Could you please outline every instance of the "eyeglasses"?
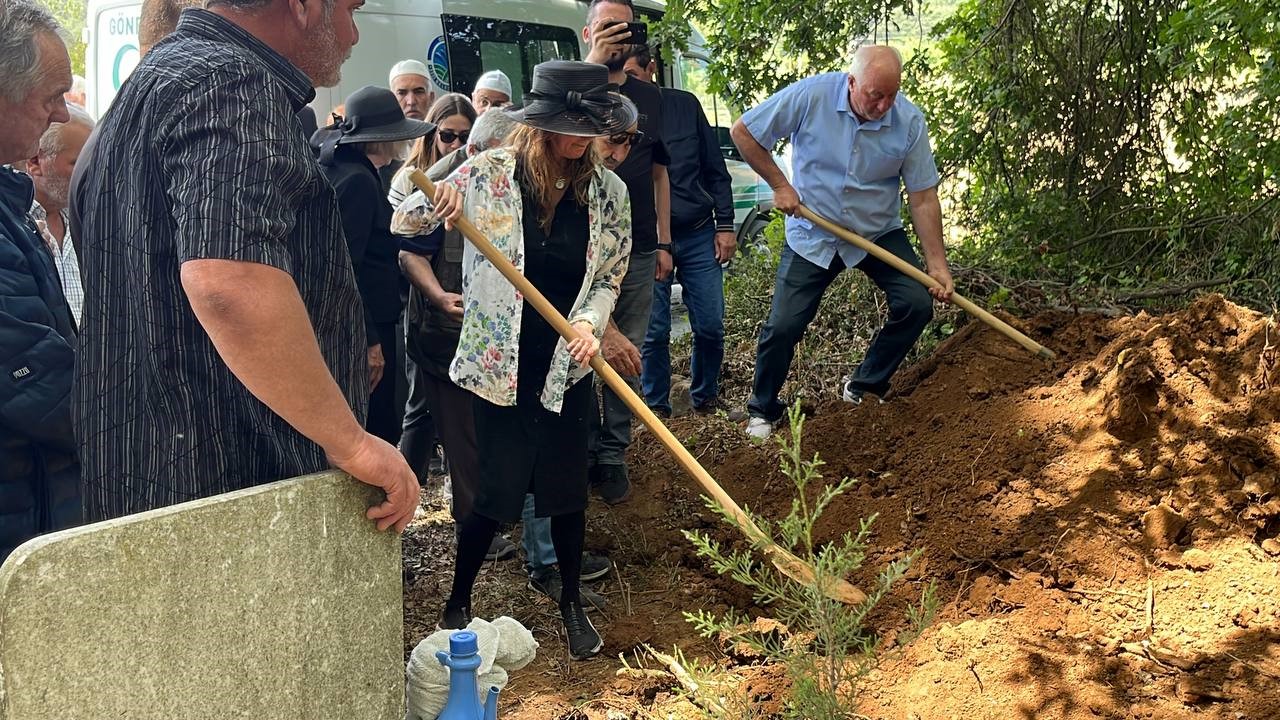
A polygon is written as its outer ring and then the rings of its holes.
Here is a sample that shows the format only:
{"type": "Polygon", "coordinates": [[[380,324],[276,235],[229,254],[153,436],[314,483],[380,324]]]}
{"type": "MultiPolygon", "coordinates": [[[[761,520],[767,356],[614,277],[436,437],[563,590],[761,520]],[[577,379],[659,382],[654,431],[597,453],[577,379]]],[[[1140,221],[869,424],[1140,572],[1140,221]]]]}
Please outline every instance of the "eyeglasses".
{"type": "Polygon", "coordinates": [[[624,132],[608,136],[607,140],[609,144],[616,146],[620,146],[624,145],[633,146],[641,142],[644,136],[642,132],[624,132]]]}
{"type": "Polygon", "coordinates": [[[437,132],[437,137],[445,144],[451,144],[456,141],[460,141],[466,143],[469,137],[470,131],[455,132],[447,129],[442,129],[437,132]]]}

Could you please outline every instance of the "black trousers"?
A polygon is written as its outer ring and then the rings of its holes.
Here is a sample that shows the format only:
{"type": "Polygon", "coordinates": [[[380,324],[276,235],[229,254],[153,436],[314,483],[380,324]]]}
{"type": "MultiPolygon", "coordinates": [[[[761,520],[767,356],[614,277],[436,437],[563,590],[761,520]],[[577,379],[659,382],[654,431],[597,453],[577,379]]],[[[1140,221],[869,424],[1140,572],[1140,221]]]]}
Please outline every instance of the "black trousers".
{"type": "Polygon", "coordinates": [[[380,338],[384,339],[381,349],[386,363],[381,380],[370,395],[366,431],[394,445],[399,443],[401,432],[401,422],[400,407],[396,401],[396,379],[400,366],[396,344],[394,340],[396,329],[395,322],[377,324],[376,329],[380,338]]]}
{"type": "MultiPolygon", "coordinates": [[[[786,409],[777,398],[789,372],[796,346],[816,313],[825,290],[845,267],[838,254],[828,268],[822,268],[797,254],[789,245],[785,244],[778,268],[770,315],[759,338],[753,391],[747,407],[751,415],[773,421],[778,420],[786,409]]],[[[923,285],[875,257],[869,255],[856,266],[885,293],[889,308],[889,318],[873,340],[851,380],[855,388],[881,396],[889,389],[892,376],[932,317],[933,299],[923,285]]],[[[905,261],[923,269],[903,230],[897,229],[877,239],[877,243],[905,261]]]]}

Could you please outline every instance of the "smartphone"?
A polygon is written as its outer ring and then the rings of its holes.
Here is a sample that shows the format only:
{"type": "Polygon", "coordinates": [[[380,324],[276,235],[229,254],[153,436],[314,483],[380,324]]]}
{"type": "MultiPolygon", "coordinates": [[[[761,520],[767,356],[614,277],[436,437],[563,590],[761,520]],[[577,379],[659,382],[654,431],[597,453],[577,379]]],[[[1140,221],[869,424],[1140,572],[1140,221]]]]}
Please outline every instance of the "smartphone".
{"type": "MultiPolygon", "coordinates": [[[[625,39],[624,44],[639,45],[648,45],[647,25],[643,23],[633,22],[631,23],[625,23],[627,27],[627,32],[631,33],[630,37],[625,39]]],[[[623,21],[618,20],[610,23],[605,27],[612,27],[620,24],[624,24],[623,21]]]]}

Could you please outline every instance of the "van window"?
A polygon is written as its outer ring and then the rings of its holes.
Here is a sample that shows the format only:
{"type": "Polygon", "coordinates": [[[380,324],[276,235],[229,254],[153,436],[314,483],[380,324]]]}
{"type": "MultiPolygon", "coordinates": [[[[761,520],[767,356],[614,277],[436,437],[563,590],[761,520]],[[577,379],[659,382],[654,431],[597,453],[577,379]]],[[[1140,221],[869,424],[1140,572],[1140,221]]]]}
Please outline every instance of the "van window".
{"type": "Polygon", "coordinates": [[[578,40],[573,30],[563,27],[477,17],[442,14],[449,59],[451,90],[469,95],[480,75],[489,70],[502,70],[511,79],[513,90],[512,103],[522,104],[523,93],[530,88],[533,66],[554,59],[580,60],[578,40]]]}

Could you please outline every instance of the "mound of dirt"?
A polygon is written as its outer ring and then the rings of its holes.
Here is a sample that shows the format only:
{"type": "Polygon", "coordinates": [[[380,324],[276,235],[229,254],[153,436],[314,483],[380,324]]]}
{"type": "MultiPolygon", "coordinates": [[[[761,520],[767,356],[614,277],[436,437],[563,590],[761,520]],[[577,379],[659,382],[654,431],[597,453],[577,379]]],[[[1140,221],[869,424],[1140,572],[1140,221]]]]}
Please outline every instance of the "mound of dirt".
{"type": "MultiPolygon", "coordinates": [[[[832,540],[872,513],[877,515],[867,566],[853,582],[867,587],[884,564],[920,547],[924,558],[872,624],[891,636],[924,579],[938,580],[943,605],[938,623],[868,680],[861,713],[874,717],[1063,717],[1280,717],[1280,557],[1280,426],[1280,365],[1269,319],[1210,295],[1175,315],[1110,318],[1054,313],[1014,323],[1059,353],[1052,365],[1037,361],[985,326],[970,323],[927,361],[901,374],[894,393],[884,405],[820,402],[806,424],[805,450],[821,454],[829,480],[848,475],[862,481],[828,511],[820,531],[832,540]]],[[[707,527],[727,543],[738,539],[703,508],[694,488],[651,435],[637,440],[632,461],[636,500],[613,511],[610,536],[593,538],[632,565],[676,564],[702,574],[718,592],[700,607],[729,606],[768,616],[728,581],[710,576],[678,530],[707,527]]],[[[767,517],[781,517],[790,507],[790,483],[780,474],[776,446],[751,446],[727,420],[676,420],[672,428],[738,502],[767,517]]]]}
{"type": "MultiPolygon", "coordinates": [[[[927,360],[901,373],[887,403],[854,405],[818,400],[806,421],[805,450],[821,454],[826,478],[857,477],[859,483],[828,510],[819,532],[827,540],[876,515],[866,566],[851,582],[867,588],[883,565],[920,547],[922,560],[869,621],[890,648],[881,667],[865,680],[859,714],[875,718],[1280,718],[1280,365],[1269,319],[1211,295],[1172,315],[1112,318],[1056,313],[1009,321],[1059,353],[1053,364],[1036,360],[993,330],[971,322],[927,360]],[[940,617],[918,640],[904,648],[891,647],[908,607],[927,580],[939,583],[940,617]]],[[[725,543],[742,542],[704,506],[697,490],[650,433],[639,431],[629,463],[635,488],[631,502],[590,513],[588,545],[613,557],[619,572],[603,589],[611,608],[596,621],[606,640],[606,659],[577,664],[564,659],[553,607],[529,599],[519,568],[485,574],[476,597],[480,615],[510,614],[534,629],[545,650],[532,667],[513,677],[502,717],[513,719],[697,717],[671,677],[635,657],[645,643],[664,651],[678,645],[688,659],[730,672],[753,703],[753,717],[775,717],[787,690],[785,672],[697,637],[683,619],[684,611],[735,609],[753,617],[769,617],[741,587],[711,571],[680,533],[686,529],[705,529],[725,543]]],[[[777,444],[754,445],[727,419],[690,417],[672,421],[671,429],[740,504],[765,517],[782,517],[790,508],[792,485],[780,474],[777,444]]],[[[417,571],[406,599],[406,644],[433,622],[447,581],[451,531],[445,521],[433,535],[406,535],[406,557],[417,571]]]]}

